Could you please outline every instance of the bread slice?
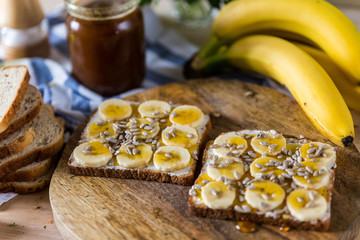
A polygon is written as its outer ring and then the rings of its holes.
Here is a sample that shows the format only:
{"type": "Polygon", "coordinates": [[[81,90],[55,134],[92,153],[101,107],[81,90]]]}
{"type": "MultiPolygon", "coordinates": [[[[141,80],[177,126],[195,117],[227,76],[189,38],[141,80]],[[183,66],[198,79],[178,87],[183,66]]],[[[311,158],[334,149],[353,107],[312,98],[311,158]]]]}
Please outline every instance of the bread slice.
{"type": "Polygon", "coordinates": [[[7,129],[19,109],[24,97],[30,78],[28,71],[26,66],[10,66],[6,67],[0,68],[0,95],[3,96],[2,100],[0,103],[0,133],[7,129]]]}
{"type": "Polygon", "coordinates": [[[53,161],[51,157],[42,161],[34,162],[26,166],[21,168],[14,172],[6,175],[2,178],[1,177],[0,182],[19,182],[34,181],[38,178],[45,174],[49,169],[53,161]]]}
{"type": "Polygon", "coordinates": [[[21,129],[17,131],[2,141],[0,141],[0,158],[5,158],[11,155],[11,154],[15,154],[23,150],[29,145],[30,145],[33,140],[35,137],[35,132],[33,126],[32,128],[32,123],[28,123],[21,129]]]}
{"type": "MultiPolygon", "coordinates": [[[[288,196],[296,190],[305,188],[294,181],[294,177],[300,172],[308,174],[310,180],[313,181],[313,176],[305,166],[311,166],[311,169],[322,164],[316,156],[314,165],[309,165],[308,159],[302,158],[298,159],[298,157],[303,155],[303,150],[297,150],[308,143],[317,146],[322,143],[291,137],[286,138],[287,147],[273,157],[272,164],[257,166],[259,159],[265,157],[254,150],[251,144],[251,140],[257,137],[264,131],[254,130],[242,130],[244,131],[233,132],[247,139],[247,147],[245,152],[238,155],[234,155],[230,154],[228,158],[219,157],[215,157],[216,153],[214,149],[220,146],[212,141],[208,142],[203,157],[203,166],[200,174],[194,185],[189,192],[189,205],[190,213],[197,216],[220,219],[227,219],[241,221],[249,221],[254,223],[275,225],[277,226],[294,228],[300,230],[313,230],[324,231],[328,229],[330,224],[331,200],[335,175],[334,168],[336,167],[335,160],[329,163],[326,168],[327,173],[323,176],[328,177],[328,181],[325,186],[319,188],[307,186],[310,191],[320,193],[315,199],[324,198],[323,205],[322,216],[315,217],[318,210],[310,212],[309,218],[314,217],[310,220],[306,219],[300,219],[289,210],[288,196]],[[252,184],[255,182],[263,182],[268,180],[274,182],[283,188],[285,192],[285,196],[280,205],[268,210],[260,210],[260,207],[254,206],[253,200],[248,193],[258,189],[252,184]],[[210,200],[203,200],[210,188],[210,184],[206,190],[205,187],[212,182],[222,182],[227,186],[227,190],[236,192],[234,200],[221,207],[212,205],[210,200]],[[230,164],[239,164],[240,162],[244,167],[244,174],[234,173],[234,179],[222,177],[216,180],[212,169],[221,169],[223,175],[230,164]],[[277,177],[271,178],[272,174],[268,174],[267,170],[272,170],[272,167],[279,169],[285,169],[288,176],[283,175],[281,179],[277,177]],[[256,168],[265,170],[263,175],[253,175],[256,168]],[[223,163],[229,159],[234,159],[221,167],[219,163],[223,163]],[[286,149],[290,149],[291,145],[294,151],[290,152],[286,149]],[[281,165],[275,165],[278,161],[281,165]],[[286,166],[283,164],[287,161],[286,166]],[[291,174],[295,171],[295,175],[291,174]]],[[[216,196],[220,199],[226,193],[211,190],[210,193],[216,196]]],[[[269,205],[265,197],[261,194],[261,204],[269,205]]],[[[308,204],[306,198],[300,198],[299,202],[303,202],[305,209],[308,204]]],[[[264,194],[269,195],[270,200],[277,196],[267,194],[265,186],[264,194]]],[[[334,148],[328,145],[330,150],[335,154],[334,148]]],[[[313,208],[309,205],[308,209],[313,208]]]]}
{"type": "Polygon", "coordinates": [[[51,180],[52,174],[55,169],[56,165],[57,164],[53,164],[49,170],[43,175],[36,179],[32,181],[24,181],[4,182],[0,182],[0,192],[2,193],[13,192],[23,194],[36,192],[41,190],[48,186],[51,180]]]}
{"type": "Polygon", "coordinates": [[[0,133],[0,141],[3,140],[8,137],[34,119],[39,113],[41,109],[43,103],[41,94],[38,89],[31,85],[29,85],[26,90],[24,98],[17,113],[16,114],[15,118],[12,120],[11,124],[7,129],[0,133]]]}
{"type": "Polygon", "coordinates": [[[36,161],[40,161],[51,157],[55,155],[61,148],[63,144],[63,139],[64,129],[57,120],[55,116],[50,112],[48,108],[43,107],[38,116],[34,119],[33,123],[33,127],[36,133],[36,137],[28,147],[22,151],[5,158],[0,159],[0,178],[19,169],[36,161]]]}
{"type": "MultiPolygon", "coordinates": [[[[156,168],[152,159],[152,154],[150,161],[144,166],[140,167],[128,168],[122,167],[116,164],[117,160],[114,154],[113,157],[105,166],[97,167],[90,167],[83,164],[75,159],[74,154],[71,155],[68,162],[68,167],[70,172],[75,175],[80,175],[102,177],[120,178],[129,179],[134,179],[172,183],[183,185],[190,185],[194,182],[194,177],[197,164],[197,160],[200,150],[204,147],[206,138],[211,128],[211,123],[208,115],[204,115],[204,120],[196,130],[199,138],[197,144],[193,146],[192,150],[188,150],[191,154],[191,159],[189,165],[182,169],[173,171],[161,171],[156,168]]],[[[155,144],[158,142],[162,142],[161,132],[164,129],[171,124],[166,116],[163,120],[157,119],[160,124],[161,131],[148,142],[144,140],[136,140],[139,142],[149,144],[153,149],[153,153],[160,147],[155,144]],[[155,139],[156,143],[152,144],[155,139]]],[[[100,120],[100,116],[98,112],[95,112],[90,118],[88,125],[85,128],[80,143],[88,142],[86,135],[87,128],[92,124],[96,124],[100,120]]],[[[133,109],[133,115],[124,121],[130,123],[134,116],[139,117],[138,109],[139,103],[133,102],[129,102],[133,109]]],[[[121,133],[116,136],[119,139],[125,139],[124,133],[121,133]]],[[[177,105],[171,105],[172,111],[177,105]]],[[[118,147],[124,143],[119,143],[118,147]]]]}

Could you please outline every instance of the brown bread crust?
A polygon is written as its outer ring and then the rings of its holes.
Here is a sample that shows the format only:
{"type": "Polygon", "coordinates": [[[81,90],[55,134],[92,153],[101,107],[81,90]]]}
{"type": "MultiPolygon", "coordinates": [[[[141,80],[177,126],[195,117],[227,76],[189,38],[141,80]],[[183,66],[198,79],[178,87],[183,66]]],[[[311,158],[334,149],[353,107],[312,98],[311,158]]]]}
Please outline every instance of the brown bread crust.
{"type": "MultiPolygon", "coordinates": [[[[8,137],[15,132],[20,129],[29,122],[31,121],[39,114],[43,104],[42,100],[41,93],[36,89],[36,93],[38,98],[40,98],[40,102],[39,100],[36,105],[31,111],[17,119],[13,119],[10,126],[8,126],[8,128],[2,132],[0,134],[0,140],[2,140],[8,137]]],[[[34,87],[32,86],[30,85],[27,87],[32,88],[36,88],[34,87]]]]}
{"type": "MultiPolygon", "coordinates": [[[[28,72],[26,65],[21,67],[25,67],[26,70],[22,78],[23,79],[17,93],[17,96],[12,104],[11,108],[9,108],[7,113],[4,114],[4,117],[0,123],[0,132],[2,132],[6,130],[11,123],[20,107],[21,104],[24,98],[26,90],[29,84],[30,76],[28,72]]],[[[3,69],[10,68],[14,68],[14,66],[8,66],[6,67],[1,68],[3,69]]]]}
{"type": "Polygon", "coordinates": [[[30,145],[33,140],[34,139],[36,134],[33,128],[33,127],[30,126],[26,132],[21,136],[17,136],[17,138],[12,142],[4,146],[0,147],[0,158],[5,158],[13,154],[15,154],[23,150],[29,145],[30,145]]]}
{"type": "Polygon", "coordinates": [[[38,178],[43,175],[48,171],[51,166],[51,165],[54,160],[52,159],[47,159],[42,161],[44,162],[38,166],[32,168],[24,169],[25,170],[20,169],[12,173],[8,174],[1,179],[0,178],[0,182],[21,182],[34,181],[38,178]]]}

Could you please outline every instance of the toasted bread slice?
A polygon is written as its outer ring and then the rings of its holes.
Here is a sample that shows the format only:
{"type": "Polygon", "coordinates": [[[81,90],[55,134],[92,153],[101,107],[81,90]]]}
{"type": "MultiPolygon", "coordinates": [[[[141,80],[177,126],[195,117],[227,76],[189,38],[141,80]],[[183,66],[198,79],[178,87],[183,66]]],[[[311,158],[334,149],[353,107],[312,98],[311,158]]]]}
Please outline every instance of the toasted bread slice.
{"type": "Polygon", "coordinates": [[[0,158],[5,158],[13,154],[15,154],[25,149],[27,146],[31,144],[31,143],[35,137],[35,131],[33,127],[32,128],[32,123],[28,123],[22,128],[11,135],[7,138],[2,141],[0,141],[0,158]]]}
{"type": "Polygon", "coordinates": [[[0,182],[0,192],[2,193],[13,192],[23,194],[36,192],[41,190],[48,186],[51,180],[52,174],[55,169],[56,165],[52,164],[50,169],[43,175],[36,179],[32,181],[24,181],[4,182],[0,182]]]}
{"type": "Polygon", "coordinates": [[[53,161],[53,158],[49,158],[42,161],[34,162],[26,166],[21,168],[14,172],[6,175],[2,178],[1,177],[0,182],[19,182],[34,181],[38,178],[45,174],[49,169],[53,161]]]}
{"type": "Polygon", "coordinates": [[[237,150],[236,146],[223,146],[217,142],[211,141],[207,144],[203,157],[203,166],[200,174],[194,185],[189,192],[189,205],[190,213],[197,216],[213,218],[248,221],[261,224],[267,224],[304,230],[313,230],[324,231],[328,229],[330,224],[331,202],[335,173],[334,171],[336,154],[334,148],[327,144],[289,137],[285,139],[286,145],[276,153],[271,146],[274,142],[269,144],[265,143],[281,139],[282,135],[272,130],[273,134],[270,140],[260,140],[256,143],[252,139],[261,138],[260,134],[269,132],[254,130],[244,130],[242,131],[225,133],[220,135],[217,139],[221,139],[223,135],[235,133],[246,140],[244,152],[233,154],[237,150]],[[259,148],[255,149],[252,144],[256,144],[261,148],[268,149],[272,148],[273,154],[264,154],[259,152],[259,148]],[[232,152],[226,157],[220,154],[222,150],[232,152]],[[326,146],[326,150],[320,150],[322,145],[326,146]],[[331,161],[325,161],[328,156],[331,161]],[[321,151],[326,151],[325,156],[321,151]],[[309,151],[305,150],[310,146],[309,151]],[[228,199],[224,200],[227,195],[228,199]]]}
{"type": "MultiPolygon", "coordinates": [[[[149,138],[136,140],[134,144],[146,144],[152,148],[152,153],[148,162],[144,165],[137,167],[123,167],[119,165],[116,157],[116,153],[114,153],[111,160],[104,165],[99,167],[87,166],[77,160],[73,153],[68,162],[68,167],[71,173],[77,175],[81,175],[103,177],[124,178],[163,182],[185,185],[190,185],[194,182],[194,177],[197,164],[197,160],[201,148],[204,147],[205,140],[211,128],[210,116],[205,115],[200,125],[195,128],[192,128],[198,136],[196,144],[188,148],[184,147],[184,150],[189,152],[190,156],[189,164],[178,169],[165,171],[159,169],[154,163],[153,157],[156,153],[154,152],[165,144],[162,138],[162,131],[168,127],[175,126],[169,120],[168,115],[153,121],[159,123],[159,129],[161,129],[156,135],[149,138]]],[[[99,112],[95,112],[91,117],[83,133],[81,143],[92,141],[95,139],[88,139],[87,133],[87,129],[102,120],[101,119],[99,112]]],[[[130,132],[124,131],[115,137],[119,139],[117,144],[110,143],[115,149],[120,149],[120,145],[126,147],[126,142],[120,143],[125,139],[129,139],[125,141],[132,141],[133,137],[130,132]]],[[[133,110],[133,114],[128,118],[124,120],[122,124],[126,124],[131,125],[134,120],[134,115],[140,121],[140,115],[138,111],[139,103],[133,102],[128,102],[131,106],[133,110]]],[[[142,125],[140,128],[146,129],[145,124],[140,124],[138,121],[137,125],[142,125]]],[[[174,111],[174,108],[179,106],[171,105],[171,111],[174,111]]]]}
{"type": "Polygon", "coordinates": [[[63,139],[64,129],[53,114],[49,110],[47,107],[43,107],[38,116],[34,119],[33,123],[33,127],[36,134],[35,138],[32,142],[27,148],[20,152],[12,155],[6,158],[0,159],[0,178],[4,177],[5,175],[17,170],[36,161],[41,161],[50,157],[54,156],[61,148],[63,144],[63,139]]]}
{"type": "Polygon", "coordinates": [[[0,68],[0,91],[2,91],[1,96],[7,96],[2,99],[0,106],[0,132],[5,131],[11,123],[20,107],[22,100],[23,102],[24,97],[30,78],[28,71],[26,66],[10,66],[6,67],[0,68]]]}
{"type": "Polygon", "coordinates": [[[24,98],[17,113],[15,117],[12,121],[10,125],[7,129],[0,133],[0,141],[3,140],[8,137],[28,123],[34,119],[39,113],[41,109],[43,103],[41,94],[38,89],[31,85],[30,84],[26,90],[24,98]]]}

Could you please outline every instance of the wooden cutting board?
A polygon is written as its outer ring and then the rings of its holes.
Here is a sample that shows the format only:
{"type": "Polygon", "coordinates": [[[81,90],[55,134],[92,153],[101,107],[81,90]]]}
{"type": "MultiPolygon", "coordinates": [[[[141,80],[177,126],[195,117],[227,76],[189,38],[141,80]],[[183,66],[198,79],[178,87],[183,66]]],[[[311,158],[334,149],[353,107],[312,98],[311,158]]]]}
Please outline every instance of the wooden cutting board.
{"type": "MultiPolygon", "coordinates": [[[[189,187],[151,182],[131,180],[98,178],[94,177],[72,176],[67,169],[67,161],[78,140],[84,124],[73,134],[65,149],[60,162],[54,174],[50,187],[50,199],[55,222],[64,239],[218,239],[337,239],[341,236],[345,239],[352,239],[351,236],[356,236],[360,228],[360,155],[354,146],[338,151],[335,188],[333,196],[331,228],[329,232],[309,232],[292,230],[288,232],[282,232],[276,227],[266,225],[260,226],[255,233],[243,233],[235,230],[235,222],[201,218],[190,215],[187,206],[189,187]]],[[[285,134],[298,136],[301,134],[309,138],[324,141],[324,137],[315,129],[297,104],[288,97],[274,90],[260,86],[236,81],[212,79],[206,79],[172,84],[152,89],[127,97],[130,100],[142,101],[152,99],[159,99],[184,104],[192,104],[201,107],[205,112],[210,113],[213,127],[209,137],[213,139],[222,132],[233,130],[248,129],[276,129],[285,134]],[[252,91],[254,95],[245,97],[247,91],[252,91]]]]}

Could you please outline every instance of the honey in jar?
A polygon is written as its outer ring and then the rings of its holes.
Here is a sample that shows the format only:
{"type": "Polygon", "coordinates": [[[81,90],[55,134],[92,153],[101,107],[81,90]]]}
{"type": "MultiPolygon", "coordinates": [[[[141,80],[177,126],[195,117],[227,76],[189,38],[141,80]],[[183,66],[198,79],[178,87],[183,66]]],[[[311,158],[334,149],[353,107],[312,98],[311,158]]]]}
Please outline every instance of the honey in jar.
{"type": "Polygon", "coordinates": [[[76,80],[88,88],[104,96],[112,96],[133,88],[139,87],[143,80],[145,73],[145,47],[143,17],[139,5],[139,0],[66,0],[67,13],[66,18],[67,38],[70,57],[72,65],[72,74],[76,80]]]}

